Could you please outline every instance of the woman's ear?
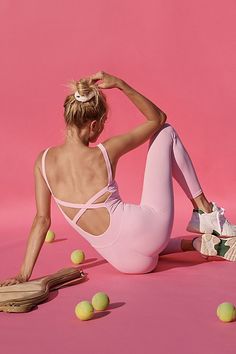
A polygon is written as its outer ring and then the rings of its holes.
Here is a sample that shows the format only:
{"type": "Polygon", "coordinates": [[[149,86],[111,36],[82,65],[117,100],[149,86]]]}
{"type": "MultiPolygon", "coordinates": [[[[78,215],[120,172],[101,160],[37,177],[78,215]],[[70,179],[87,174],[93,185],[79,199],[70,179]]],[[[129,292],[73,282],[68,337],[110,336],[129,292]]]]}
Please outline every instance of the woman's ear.
{"type": "Polygon", "coordinates": [[[96,131],[97,121],[95,120],[93,120],[90,125],[90,129],[93,131],[96,131]]]}

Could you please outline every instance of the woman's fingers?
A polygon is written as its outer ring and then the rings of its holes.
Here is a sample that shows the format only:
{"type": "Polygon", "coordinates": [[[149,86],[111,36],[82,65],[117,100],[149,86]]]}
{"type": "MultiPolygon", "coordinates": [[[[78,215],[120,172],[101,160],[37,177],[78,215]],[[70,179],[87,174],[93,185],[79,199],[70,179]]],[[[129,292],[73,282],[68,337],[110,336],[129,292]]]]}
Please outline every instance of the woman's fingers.
{"type": "Polygon", "coordinates": [[[103,79],[104,73],[103,71],[100,71],[96,73],[91,75],[90,78],[92,81],[95,81],[103,79]]]}
{"type": "Polygon", "coordinates": [[[116,87],[118,78],[107,73],[103,71],[100,71],[86,78],[88,79],[90,83],[94,83],[98,81],[98,80],[102,80],[103,81],[97,84],[96,84],[98,88],[104,88],[104,89],[108,88],[112,88],[116,87]]]}
{"type": "Polygon", "coordinates": [[[96,73],[89,76],[88,78],[90,82],[97,82],[97,81],[105,79],[104,78],[104,74],[106,74],[102,71],[100,71],[96,73]]]}
{"type": "Polygon", "coordinates": [[[1,282],[1,286],[7,286],[9,283],[10,282],[6,280],[6,281],[1,282]]]}
{"type": "Polygon", "coordinates": [[[13,285],[21,282],[16,278],[11,278],[9,279],[8,279],[4,281],[0,282],[0,286],[6,286],[13,285]]]}

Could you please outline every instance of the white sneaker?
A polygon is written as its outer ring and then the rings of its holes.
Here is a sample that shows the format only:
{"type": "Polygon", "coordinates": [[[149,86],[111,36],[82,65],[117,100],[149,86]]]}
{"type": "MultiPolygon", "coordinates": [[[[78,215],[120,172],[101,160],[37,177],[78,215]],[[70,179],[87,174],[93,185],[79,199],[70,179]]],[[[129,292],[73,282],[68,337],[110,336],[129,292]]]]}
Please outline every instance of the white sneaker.
{"type": "Polygon", "coordinates": [[[212,202],[213,208],[211,213],[205,213],[201,210],[194,209],[190,220],[187,226],[186,230],[190,232],[197,233],[203,233],[212,234],[220,236],[236,236],[236,225],[231,224],[225,217],[224,214],[225,209],[217,206],[216,202],[212,202]]]}
{"type": "Polygon", "coordinates": [[[230,261],[236,261],[236,239],[235,237],[231,237],[224,239],[211,234],[204,234],[201,236],[197,237],[192,240],[192,244],[196,251],[200,252],[201,254],[204,258],[208,258],[209,256],[213,256],[223,258],[230,261]]]}

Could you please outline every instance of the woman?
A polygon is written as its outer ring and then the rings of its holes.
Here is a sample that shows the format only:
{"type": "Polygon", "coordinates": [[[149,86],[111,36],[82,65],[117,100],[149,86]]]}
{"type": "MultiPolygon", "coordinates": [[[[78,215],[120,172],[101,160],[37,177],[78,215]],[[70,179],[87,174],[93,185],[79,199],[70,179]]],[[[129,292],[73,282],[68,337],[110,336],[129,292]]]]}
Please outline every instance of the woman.
{"type": "Polygon", "coordinates": [[[49,148],[41,152],[35,162],[36,203],[37,211],[29,237],[25,257],[19,273],[14,277],[1,282],[1,285],[9,285],[28,280],[32,273],[33,268],[51,223],[50,210],[51,194],[65,218],[78,233],[83,237],[113,266],[121,272],[133,274],[150,272],[157,266],[159,255],[181,251],[196,250],[204,255],[211,256],[216,255],[232,261],[236,260],[235,243],[236,235],[236,229],[224,216],[224,209],[218,207],[216,203],[207,200],[200,185],[190,158],[175,129],[168,123],[166,114],[153,103],[127,84],[124,80],[101,71],[91,76],[71,83],[72,93],[68,95],[64,103],[64,115],[66,126],[66,137],[63,144],[49,148]],[[114,136],[91,148],[88,143],[96,141],[103,130],[108,113],[106,98],[101,89],[119,88],[143,114],[147,120],[127,133],[114,136]],[[116,166],[120,157],[147,141],[150,138],[149,143],[140,205],[124,203],[120,197],[115,177],[116,166]],[[191,240],[170,239],[174,212],[172,176],[176,179],[190,200],[194,209],[187,228],[188,231],[204,234],[191,240]]]}

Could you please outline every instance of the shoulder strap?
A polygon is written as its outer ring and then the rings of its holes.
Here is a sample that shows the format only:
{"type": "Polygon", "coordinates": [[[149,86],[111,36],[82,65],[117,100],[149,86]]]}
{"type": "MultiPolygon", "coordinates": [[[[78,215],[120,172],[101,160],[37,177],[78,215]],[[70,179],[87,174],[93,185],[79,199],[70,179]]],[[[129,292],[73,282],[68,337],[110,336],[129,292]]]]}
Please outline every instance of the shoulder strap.
{"type": "Polygon", "coordinates": [[[106,164],[108,175],[108,182],[109,184],[112,180],[112,175],[111,164],[109,159],[108,154],[103,144],[101,143],[97,145],[101,150],[103,154],[106,164]]]}
{"type": "Polygon", "coordinates": [[[44,152],[42,156],[42,170],[43,176],[51,193],[53,194],[48,182],[46,174],[45,163],[45,161],[46,155],[50,147],[48,147],[44,152]]]}

